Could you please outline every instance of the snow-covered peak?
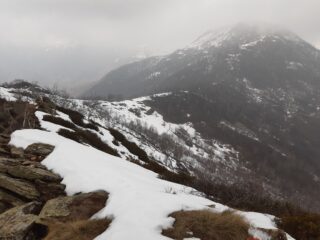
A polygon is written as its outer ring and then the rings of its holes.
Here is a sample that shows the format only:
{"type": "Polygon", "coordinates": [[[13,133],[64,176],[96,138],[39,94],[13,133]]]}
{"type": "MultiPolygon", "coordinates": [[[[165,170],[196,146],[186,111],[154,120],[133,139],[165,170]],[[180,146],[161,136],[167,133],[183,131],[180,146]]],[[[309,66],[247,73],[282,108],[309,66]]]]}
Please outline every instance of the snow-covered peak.
{"type": "Polygon", "coordinates": [[[289,31],[277,26],[265,24],[249,24],[241,23],[234,26],[230,26],[221,28],[216,30],[209,30],[186,48],[203,49],[214,47],[220,47],[226,44],[231,44],[229,43],[238,44],[247,44],[251,42],[257,42],[269,39],[273,41],[282,40],[298,43],[305,42],[295,34],[289,31]]]}
{"type": "Polygon", "coordinates": [[[225,28],[223,29],[208,31],[202,35],[196,40],[191,44],[187,47],[190,48],[197,48],[202,49],[200,48],[214,47],[218,47],[222,45],[224,41],[225,41],[231,38],[232,36],[231,28],[225,28]]]}

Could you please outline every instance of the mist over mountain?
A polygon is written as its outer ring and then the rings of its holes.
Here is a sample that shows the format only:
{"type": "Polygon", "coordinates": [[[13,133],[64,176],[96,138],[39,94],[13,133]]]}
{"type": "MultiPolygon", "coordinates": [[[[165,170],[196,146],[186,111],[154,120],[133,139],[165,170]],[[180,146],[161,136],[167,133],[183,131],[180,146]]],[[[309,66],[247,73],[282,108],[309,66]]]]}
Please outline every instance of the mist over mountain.
{"type": "Polygon", "coordinates": [[[97,84],[83,95],[105,97],[109,94],[119,95],[125,98],[146,95],[160,91],[183,90],[198,90],[209,95],[211,90],[215,88],[215,84],[227,81],[236,81],[247,79],[253,87],[261,89],[283,87],[288,85],[299,84],[305,88],[304,83],[318,85],[319,69],[319,50],[292,33],[272,26],[265,26],[261,27],[253,25],[240,24],[234,27],[206,33],[191,45],[162,57],[153,57],[121,67],[109,73],[97,84]]]}

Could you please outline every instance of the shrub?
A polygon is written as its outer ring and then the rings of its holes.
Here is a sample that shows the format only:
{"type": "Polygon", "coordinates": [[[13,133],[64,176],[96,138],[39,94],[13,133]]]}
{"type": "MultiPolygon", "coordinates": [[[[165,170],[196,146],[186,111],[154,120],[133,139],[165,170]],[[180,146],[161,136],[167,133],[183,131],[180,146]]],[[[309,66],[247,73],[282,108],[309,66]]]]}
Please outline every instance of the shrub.
{"type": "Polygon", "coordinates": [[[61,118],[50,115],[45,115],[44,117],[43,115],[43,120],[46,121],[56,124],[57,124],[64,127],[71,129],[76,130],[77,128],[74,124],[61,118]]]}
{"type": "Polygon", "coordinates": [[[58,132],[60,135],[80,143],[86,143],[102,151],[115,156],[119,156],[119,155],[116,150],[112,148],[102,141],[97,134],[94,133],[87,130],[77,129],[73,132],[66,129],[60,129],[58,132]]]}
{"type": "Polygon", "coordinates": [[[115,139],[115,140],[119,142],[130,151],[130,153],[134,154],[135,155],[141,160],[145,162],[149,162],[149,158],[145,151],[140,148],[136,143],[127,140],[127,139],[123,134],[116,130],[111,128],[108,129],[112,135],[115,139]]]}
{"type": "Polygon", "coordinates": [[[65,129],[59,129],[58,134],[64,137],[77,142],[80,143],[82,143],[80,137],[81,136],[78,136],[75,132],[65,129]]]}
{"type": "Polygon", "coordinates": [[[89,128],[95,130],[95,131],[99,131],[99,129],[95,124],[91,123],[85,123],[83,122],[84,116],[80,113],[79,112],[68,109],[58,106],[56,108],[57,110],[66,114],[70,117],[70,118],[75,124],[84,128],[89,128]]]}
{"type": "Polygon", "coordinates": [[[206,210],[200,211],[184,211],[176,212],[170,215],[171,217],[175,218],[175,221],[173,227],[162,231],[162,234],[166,236],[177,240],[181,240],[192,237],[199,238],[202,240],[245,240],[249,237],[248,233],[249,225],[241,216],[234,213],[230,211],[226,211],[222,213],[216,213],[206,210]]]}

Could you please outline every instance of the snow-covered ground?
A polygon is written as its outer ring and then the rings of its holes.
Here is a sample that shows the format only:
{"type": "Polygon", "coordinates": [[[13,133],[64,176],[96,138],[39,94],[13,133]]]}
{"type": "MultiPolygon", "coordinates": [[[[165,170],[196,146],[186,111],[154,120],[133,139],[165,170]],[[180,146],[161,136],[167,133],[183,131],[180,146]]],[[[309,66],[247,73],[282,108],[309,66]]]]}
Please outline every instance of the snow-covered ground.
{"type": "Polygon", "coordinates": [[[10,89],[4,88],[5,87],[0,87],[0,97],[8,101],[14,101],[17,99],[14,96],[14,94],[10,93],[10,89]]]}
{"type": "MultiPolygon", "coordinates": [[[[131,123],[138,123],[147,128],[156,130],[159,135],[164,134],[168,135],[177,142],[185,146],[185,144],[182,139],[180,139],[177,133],[178,129],[183,129],[188,135],[187,137],[192,140],[192,146],[187,147],[188,152],[197,157],[210,159],[211,161],[218,162],[228,165],[231,167],[237,167],[237,152],[230,146],[217,142],[211,142],[208,144],[197,131],[196,131],[191,123],[177,124],[165,121],[162,115],[157,112],[152,110],[145,102],[153,99],[170,95],[171,93],[163,93],[161,94],[156,94],[152,96],[136,98],[136,99],[114,102],[101,101],[100,106],[111,115],[111,119],[107,121],[115,127],[122,130],[128,138],[136,143],[155,159],[161,163],[170,167],[165,161],[166,157],[161,150],[155,148],[151,145],[147,145],[139,140],[139,132],[135,132],[134,129],[129,129],[127,126],[131,123]],[[224,161],[228,155],[229,162],[224,161]],[[114,122],[113,119],[118,119],[118,122],[114,122]]],[[[197,162],[193,160],[185,163],[196,167],[197,162]]],[[[171,163],[176,162],[176,159],[172,158],[170,160],[171,163]]],[[[101,118],[99,118],[95,121],[101,122],[101,118]]],[[[184,159],[188,159],[187,155],[184,159]]],[[[173,167],[177,165],[174,163],[173,167]]]]}
{"type": "MultiPolygon", "coordinates": [[[[111,226],[96,239],[124,240],[131,239],[151,240],[169,239],[160,234],[162,229],[170,227],[174,219],[167,216],[173,212],[183,210],[190,210],[209,209],[210,211],[221,212],[230,208],[223,205],[204,198],[202,194],[189,187],[159,179],[156,173],[125,160],[126,154],[130,154],[122,145],[117,147],[123,152],[122,158],[113,156],[86,145],[67,139],[57,134],[58,130],[63,127],[43,120],[44,113],[37,110],[36,114],[42,128],[47,131],[31,129],[17,131],[12,134],[10,144],[24,148],[33,143],[46,143],[55,146],[54,150],[42,163],[63,177],[67,193],[71,195],[80,192],[88,192],[98,190],[106,190],[110,195],[105,208],[95,215],[94,218],[101,218],[108,217],[113,219],[111,226]]],[[[236,211],[243,216],[251,223],[250,233],[262,240],[270,239],[256,228],[275,229],[274,216],[257,213],[236,211]]],[[[148,111],[141,98],[128,102],[119,102],[113,106],[117,114],[124,114],[127,119],[135,119],[139,116],[128,110],[137,107],[148,111]]],[[[142,119],[161,131],[167,132],[177,128],[174,124],[166,123],[158,113],[154,112],[151,116],[142,119]]],[[[108,130],[100,127],[97,133],[102,140],[115,148],[116,146],[112,143],[113,137],[108,130]]],[[[16,100],[15,96],[8,89],[0,88],[0,96],[8,100],[16,100]]],[[[65,120],[72,122],[69,116],[58,111],[57,116],[65,120]]],[[[81,100],[72,101],[80,108],[87,109],[81,100]]],[[[185,125],[186,130],[191,134],[197,135],[190,125],[185,125]]],[[[216,145],[219,153],[227,151],[223,146],[216,145]]],[[[112,103],[101,102],[103,107],[112,107],[112,103]]]]}
{"type": "MultiPolygon", "coordinates": [[[[162,180],[157,178],[157,174],[125,160],[102,152],[92,147],[83,145],[60,136],[54,132],[50,132],[39,130],[30,129],[26,130],[20,130],[13,133],[10,144],[24,148],[33,143],[46,143],[55,146],[54,150],[42,163],[50,169],[62,176],[68,194],[74,194],[78,192],[88,192],[98,190],[104,190],[110,193],[110,195],[105,208],[93,217],[99,218],[108,217],[113,219],[111,226],[102,234],[97,239],[123,240],[132,239],[151,240],[169,239],[161,235],[161,230],[172,225],[173,219],[167,216],[171,213],[180,210],[190,210],[209,209],[213,211],[220,212],[228,209],[228,207],[201,197],[194,189],[181,185],[162,180]]],[[[258,227],[270,229],[274,229],[275,225],[273,221],[273,216],[256,213],[252,213],[238,212],[242,215],[249,221],[254,228],[258,227]]]]}

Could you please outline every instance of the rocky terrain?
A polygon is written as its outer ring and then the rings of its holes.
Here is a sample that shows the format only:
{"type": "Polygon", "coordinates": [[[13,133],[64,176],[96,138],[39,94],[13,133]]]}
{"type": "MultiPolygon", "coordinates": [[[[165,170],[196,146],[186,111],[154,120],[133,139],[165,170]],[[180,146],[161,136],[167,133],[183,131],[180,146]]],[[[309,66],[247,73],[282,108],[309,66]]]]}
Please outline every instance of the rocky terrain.
{"type": "Polygon", "coordinates": [[[9,144],[11,132],[16,129],[34,127],[38,127],[34,114],[35,107],[26,103],[19,103],[2,101],[1,110],[2,119],[1,123],[1,127],[5,128],[0,135],[0,239],[24,240],[29,239],[71,239],[78,235],[77,239],[82,239],[81,234],[85,235],[87,239],[91,239],[98,235],[108,227],[110,220],[100,220],[96,222],[93,220],[89,220],[91,216],[103,208],[108,197],[107,193],[103,191],[88,193],[84,194],[80,193],[74,196],[66,196],[65,185],[61,183],[62,178],[48,169],[40,162],[53,151],[54,147],[50,145],[38,143],[30,145],[25,149],[17,148],[9,144]],[[65,230],[69,228],[74,229],[73,231],[65,230]],[[33,124],[26,125],[25,121],[33,124]],[[28,116],[25,115],[28,108],[28,116]],[[22,114],[25,118],[19,118],[22,114]],[[88,233],[82,233],[84,231],[88,233]]]}
{"type": "MultiPolygon", "coordinates": [[[[231,231],[236,240],[239,233],[245,240],[255,237],[260,240],[282,240],[293,239],[278,228],[294,234],[296,239],[307,240],[312,236],[317,236],[318,229],[311,227],[320,219],[317,214],[312,214],[285,202],[278,202],[262,196],[258,190],[250,193],[251,189],[235,188],[220,185],[202,178],[195,170],[206,166],[204,163],[182,158],[186,151],[176,147],[186,143],[197,161],[209,153],[216,158],[216,168],[233,163],[232,158],[237,159],[235,150],[218,142],[205,142],[192,126],[167,122],[150,107],[154,98],[171,98],[173,94],[164,94],[136,100],[120,102],[91,102],[74,99],[68,99],[26,82],[20,82],[0,87],[1,101],[1,124],[0,175],[1,237],[5,239],[95,239],[127,239],[132,236],[149,236],[143,239],[162,239],[163,235],[176,239],[195,237],[202,239],[217,234],[206,230],[206,224],[212,225],[217,221],[231,231]],[[130,124],[126,124],[118,119],[135,120],[134,116],[149,123],[165,133],[167,128],[173,133],[165,137],[148,133],[141,126],[133,125],[137,131],[130,131],[130,124]],[[180,135],[187,132],[193,136],[193,141],[180,135]],[[155,136],[160,145],[155,145],[150,136],[155,136]],[[230,204],[231,208],[218,203],[230,204]],[[262,214],[257,211],[277,215],[262,214]],[[166,155],[173,150],[174,154],[166,155]],[[196,225],[193,219],[198,219],[196,225]]],[[[226,175],[226,180],[231,176],[226,175]]],[[[220,237],[225,233],[219,233],[220,237]]]]}

